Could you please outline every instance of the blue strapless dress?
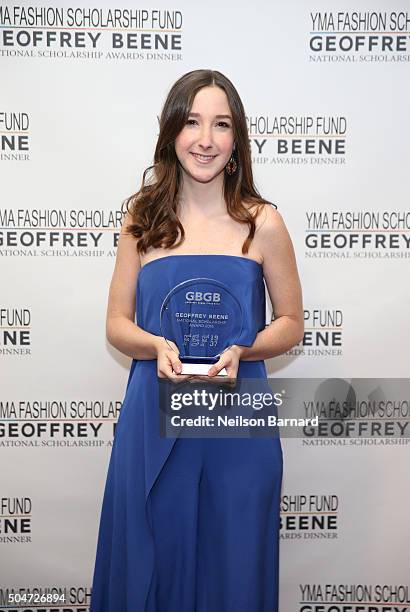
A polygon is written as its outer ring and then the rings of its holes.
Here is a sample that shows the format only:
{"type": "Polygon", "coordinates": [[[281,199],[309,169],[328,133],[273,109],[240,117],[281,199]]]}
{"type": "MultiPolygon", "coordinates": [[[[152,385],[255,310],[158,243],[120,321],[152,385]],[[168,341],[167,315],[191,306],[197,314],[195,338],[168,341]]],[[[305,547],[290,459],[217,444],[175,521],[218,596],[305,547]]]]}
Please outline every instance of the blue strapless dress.
{"type": "MultiPolygon", "coordinates": [[[[279,510],[282,473],[282,450],[279,438],[268,440],[269,448],[268,477],[272,483],[265,506],[255,503],[254,532],[249,534],[250,546],[243,550],[235,550],[235,556],[247,567],[255,567],[265,578],[257,583],[259,592],[253,592],[229,605],[229,598],[219,591],[217,602],[208,608],[198,601],[191,610],[171,603],[164,609],[158,609],[153,592],[156,562],[155,536],[150,519],[150,505],[153,490],[178,438],[160,438],[159,431],[157,360],[140,360],[132,359],[126,391],[116,429],[108,470],[101,512],[93,580],[90,612],[277,612],[279,564],[279,510]],[[254,539],[262,541],[255,558],[254,539]],[[269,474],[270,461],[273,468],[269,474]]],[[[139,272],[136,291],[136,320],[140,327],[156,335],[160,335],[159,313],[162,302],[169,291],[180,282],[195,277],[210,277],[225,283],[240,298],[244,314],[244,325],[237,344],[251,346],[258,332],[265,328],[265,290],[261,265],[253,260],[242,256],[220,255],[170,255],[148,262],[139,272]]],[[[267,378],[264,361],[240,361],[237,378],[267,378]]],[[[238,444],[266,445],[268,441],[235,439],[228,442],[238,444]]],[[[245,576],[237,575],[238,585],[245,580],[245,576]]],[[[249,453],[249,461],[255,460],[256,455],[249,453]]],[[[252,497],[253,487],[247,494],[252,497]]],[[[265,465],[263,478],[267,478],[265,465]]],[[[209,583],[209,589],[216,589],[209,583]]]]}

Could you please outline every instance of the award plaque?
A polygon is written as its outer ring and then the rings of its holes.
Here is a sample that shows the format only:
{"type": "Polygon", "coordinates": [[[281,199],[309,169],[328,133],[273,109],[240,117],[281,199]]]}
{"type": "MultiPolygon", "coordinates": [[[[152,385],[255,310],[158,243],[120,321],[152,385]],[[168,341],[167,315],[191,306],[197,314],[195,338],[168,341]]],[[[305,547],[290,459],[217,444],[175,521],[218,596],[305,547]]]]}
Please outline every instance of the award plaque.
{"type": "MultiPolygon", "coordinates": [[[[230,288],[220,281],[209,278],[192,278],[178,284],[168,292],[161,306],[160,313],[160,324],[161,334],[167,342],[171,341],[178,347],[180,360],[182,364],[182,374],[197,375],[206,375],[211,365],[217,362],[222,352],[230,346],[236,343],[241,334],[243,323],[243,311],[239,301],[230,288]]],[[[225,368],[217,375],[228,376],[225,368]]]]}

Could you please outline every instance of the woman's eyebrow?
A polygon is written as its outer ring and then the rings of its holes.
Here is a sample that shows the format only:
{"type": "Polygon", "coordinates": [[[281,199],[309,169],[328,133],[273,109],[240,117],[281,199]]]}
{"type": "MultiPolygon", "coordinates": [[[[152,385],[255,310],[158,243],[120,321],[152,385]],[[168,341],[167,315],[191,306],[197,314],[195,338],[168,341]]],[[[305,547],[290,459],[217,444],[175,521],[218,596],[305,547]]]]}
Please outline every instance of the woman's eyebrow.
{"type": "MultiPolygon", "coordinates": [[[[224,118],[231,119],[231,116],[229,115],[215,115],[214,119],[215,118],[224,118]]],[[[190,116],[201,117],[201,114],[199,113],[190,112],[189,115],[190,116]]]]}

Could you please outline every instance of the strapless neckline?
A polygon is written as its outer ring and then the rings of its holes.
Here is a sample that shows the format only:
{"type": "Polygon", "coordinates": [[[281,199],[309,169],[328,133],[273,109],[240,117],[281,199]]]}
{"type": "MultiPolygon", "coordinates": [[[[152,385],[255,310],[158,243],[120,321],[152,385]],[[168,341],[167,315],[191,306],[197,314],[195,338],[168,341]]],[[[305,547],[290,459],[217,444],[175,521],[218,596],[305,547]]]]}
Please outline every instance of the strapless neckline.
{"type": "Polygon", "coordinates": [[[243,261],[247,261],[261,269],[263,267],[261,263],[251,258],[243,257],[243,256],[220,254],[182,254],[178,255],[167,255],[155,259],[150,261],[143,265],[140,269],[139,274],[146,268],[154,264],[163,260],[175,259],[179,257],[184,258],[206,257],[219,258],[228,258],[235,259],[243,261]]]}

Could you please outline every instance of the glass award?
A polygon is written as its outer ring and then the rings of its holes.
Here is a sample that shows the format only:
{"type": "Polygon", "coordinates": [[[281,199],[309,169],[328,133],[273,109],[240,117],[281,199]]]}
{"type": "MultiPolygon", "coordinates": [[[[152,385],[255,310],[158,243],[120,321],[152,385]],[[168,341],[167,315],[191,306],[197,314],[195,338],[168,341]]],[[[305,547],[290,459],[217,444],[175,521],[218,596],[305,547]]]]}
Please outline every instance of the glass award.
{"type": "MultiPolygon", "coordinates": [[[[202,277],[189,279],[178,284],[169,291],[162,303],[160,311],[160,326],[161,334],[167,342],[171,349],[175,350],[169,342],[170,340],[178,347],[180,360],[182,364],[182,374],[195,375],[207,375],[209,368],[218,361],[221,353],[230,346],[236,343],[241,334],[243,323],[243,311],[239,300],[229,287],[218,280],[202,277]]],[[[218,375],[227,376],[225,367],[218,375]]]]}

